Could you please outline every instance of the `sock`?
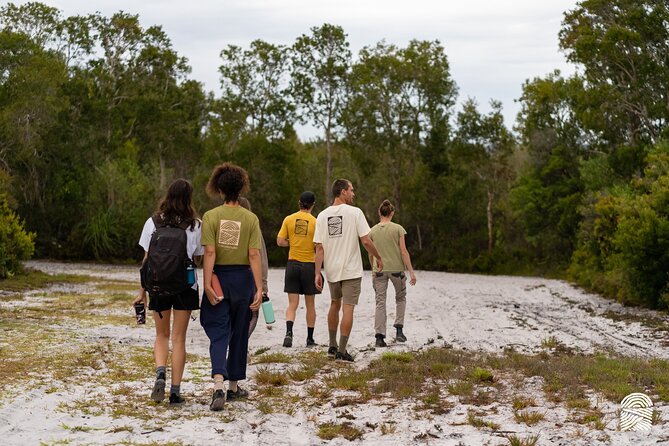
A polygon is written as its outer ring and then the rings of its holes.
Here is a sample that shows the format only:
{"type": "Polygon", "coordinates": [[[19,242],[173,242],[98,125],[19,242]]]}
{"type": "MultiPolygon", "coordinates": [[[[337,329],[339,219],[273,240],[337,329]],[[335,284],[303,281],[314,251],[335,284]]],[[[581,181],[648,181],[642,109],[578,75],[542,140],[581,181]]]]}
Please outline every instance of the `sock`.
{"type": "Polygon", "coordinates": [[[336,340],[337,335],[337,331],[335,330],[329,330],[329,345],[332,347],[337,347],[337,338],[336,340]]]}
{"type": "Polygon", "coordinates": [[[166,378],[166,366],[160,366],[156,367],[156,377],[157,381],[159,379],[165,380],[166,378]]]}
{"type": "Polygon", "coordinates": [[[308,334],[307,339],[313,340],[314,327],[308,327],[308,334]]]}
{"type": "Polygon", "coordinates": [[[237,381],[230,381],[229,384],[229,390],[233,392],[236,392],[238,389],[238,385],[237,381]]]}
{"type": "Polygon", "coordinates": [[[221,376],[221,378],[215,378],[214,381],[214,389],[215,391],[220,390],[224,390],[224,380],[221,376]]]}
{"type": "Polygon", "coordinates": [[[292,335],[294,321],[286,321],[286,332],[287,336],[288,334],[292,335]]]}
{"type": "Polygon", "coordinates": [[[340,338],[339,347],[339,352],[341,353],[345,353],[349,337],[347,336],[343,336],[343,334],[340,338]]]}
{"type": "Polygon", "coordinates": [[[172,384],[170,390],[170,394],[176,394],[178,397],[180,394],[180,385],[178,385],[172,384]]]}

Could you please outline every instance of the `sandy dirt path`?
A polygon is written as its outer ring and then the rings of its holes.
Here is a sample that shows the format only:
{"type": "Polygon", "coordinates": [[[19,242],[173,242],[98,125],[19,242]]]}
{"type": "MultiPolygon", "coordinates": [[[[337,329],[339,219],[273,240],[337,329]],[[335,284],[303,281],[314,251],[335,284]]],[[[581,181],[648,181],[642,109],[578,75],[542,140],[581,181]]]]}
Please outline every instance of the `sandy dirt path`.
{"type": "MultiPolygon", "coordinates": [[[[563,281],[521,277],[487,276],[417,271],[418,285],[409,288],[405,330],[408,340],[405,344],[391,343],[390,351],[416,351],[429,346],[443,346],[476,351],[501,352],[505,347],[528,353],[541,351],[541,342],[552,338],[580,352],[611,351],[627,356],[669,359],[669,350],[666,346],[667,332],[651,327],[669,323],[665,314],[648,310],[627,308],[598,296],[587,293],[563,281]]],[[[127,444],[161,444],[178,439],[183,444],[211,444],[225,440],[237,444],[300,444],[351,444],[340,437],[326,443],[315,434],[313,420],[337,419],[337,409],[327,406],[310,413],[298,412],[292,416],[278,413],[260,417],[251,411],[226,424],[225,435],[212,418],[185,420],[173,428],[150,433],[96,436],[88,432],[67,436],[69,444],[112,444],[123,441],[127,444]]],[[[457,409],[440,418],[412,419],[403,414],[402,408],[388,409],[371,403],[355,408],[356,423],[378,423],[389,418],[397,420],[397,431],[392,435],[381,435],[375,432],[366,435],[363,444],[508,445],[502,435],[485,433],[463,422],[467,415],[467,409],[457,409]]],[[[55,416],[51,410],[64,398],[72,398],[88,390],[80,387],[67,394],[23,395],[0,408],[0,435],[6,444],[58,444],[63,424],[74,422],[66,416],[55,416]]],[[[558,421],[566,416],[559,406],[545,406],[549,415],[541,428],[539,445],[606,444],[660,444],[669,440],[669,430],[664,423],[648,433],[617,432],[613,424],[607,431],[607,440],[598,440],[598,434],[575,436],[558,421]]],[[[283,349],[285,299],[282,269],[270,269],[269,286],[277,321],[272,327],[260,323],[250,341],[250,352],[265,347],[271,352],[297,353],[309,350],[303,345],[306,334],[303,302],[298,311],[293,349],[283,349]]],[[[374,349],[374,298],[370,273],[366,271],[349,344],[359,369],[383,353],[374,349]]],[[[83,274],[107,280],[138,281],[138,267],[31,261],[26,266],[50,273],[83,274]]],[[[154,331],[148,324],[144,327],[107,326],[102,329],[90,329],[91,340],[103,338],[126,344],[151,346],[154,331]]],[[[330,303],[327,289],[317,300],[316,340],[323,346],[327,343],[326,314],[330,303]]],[[[208,355],[208,340],[196,320],[189,327],[187,345],[189,353],[208,355]]],[[[108,426],[116,422],[102,416],[85,421],[92,426],[108,426]]],[[[388,334],[393,337],[394,299],[389,297],[388,334]]],[[[513,414],[497,413],[491,418],[506,424],[513,414]]],[[[541,392],[541,384],[529,379],[528,392],[541,392]]],[[[531,433],[537,430],[515,425],[512,432],[531,433]]],[[[607,403],[601,408],[615,415],[616,404],[607,403]]],[[[664,419],[669,418],[669,407],[658,407],[664,419]]],[[[209,387],[190,392],[208,395],[209,387]]],[[[132,322],[132,309],[128,306],[129,326],[132,322]]],[[[207,408],[197,407],[187,410],[203,412],[207,408]]]]}

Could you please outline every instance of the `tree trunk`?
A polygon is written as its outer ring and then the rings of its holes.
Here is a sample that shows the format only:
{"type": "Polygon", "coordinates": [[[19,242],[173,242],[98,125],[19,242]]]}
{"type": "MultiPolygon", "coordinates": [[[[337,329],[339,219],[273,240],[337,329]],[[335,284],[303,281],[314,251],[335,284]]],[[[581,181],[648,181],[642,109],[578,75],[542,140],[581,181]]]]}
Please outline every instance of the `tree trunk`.
{"type": "Polygon", "coordinates": [[[331,183],[331,172],[332,154],[332,150],[331,133],[329,127],[326,131],[326,162],[325,185],[324,202],[326,205],[330,202],[329,198],[331,183]]]}
{"type": "Polygon", "coordinates": [[[166,171],[165,162],[164,158],[162,154],[159,154],[160,177],[160,190],[163,191],[166,189],[166,171]]]}
{"type": "Polygon", "coordinates": [[[493,235],[493,209],[494,191],[488,190],[487,193],[488,200],[487,201],[487,216],[488,238],[488,252],[492,253],[493,248],[494,244],[493,235]]]}

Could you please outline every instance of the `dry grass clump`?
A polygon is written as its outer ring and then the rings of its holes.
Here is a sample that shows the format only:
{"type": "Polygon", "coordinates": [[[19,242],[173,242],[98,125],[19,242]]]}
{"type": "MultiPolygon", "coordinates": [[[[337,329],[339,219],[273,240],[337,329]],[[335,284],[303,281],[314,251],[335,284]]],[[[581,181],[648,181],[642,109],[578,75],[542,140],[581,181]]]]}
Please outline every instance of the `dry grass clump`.
{"type": "Polygon", "coordinates": [[[362,438],[363,434],[362,430],[356,427],[351,422],[336,423],[331,422],[327,423],[318,424],[318,435],[321,439],[330,440],[338,437],[342,437],[349,441],[353,441],[362,438]]]}

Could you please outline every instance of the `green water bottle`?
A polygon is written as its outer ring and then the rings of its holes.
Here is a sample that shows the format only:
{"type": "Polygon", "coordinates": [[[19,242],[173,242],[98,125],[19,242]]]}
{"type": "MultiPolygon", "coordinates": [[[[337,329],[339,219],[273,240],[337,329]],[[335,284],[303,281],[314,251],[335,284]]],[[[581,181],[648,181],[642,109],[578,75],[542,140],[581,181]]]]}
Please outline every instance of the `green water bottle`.
{"type": "Polygon", "coordinates": [[[271,301],[266,293],[263,293],[262,298],[262,303],[261,305],[263,314],[266,324],[271,324],[275,322],[275,318],[274,313],[273,306],[271,301]]]}

